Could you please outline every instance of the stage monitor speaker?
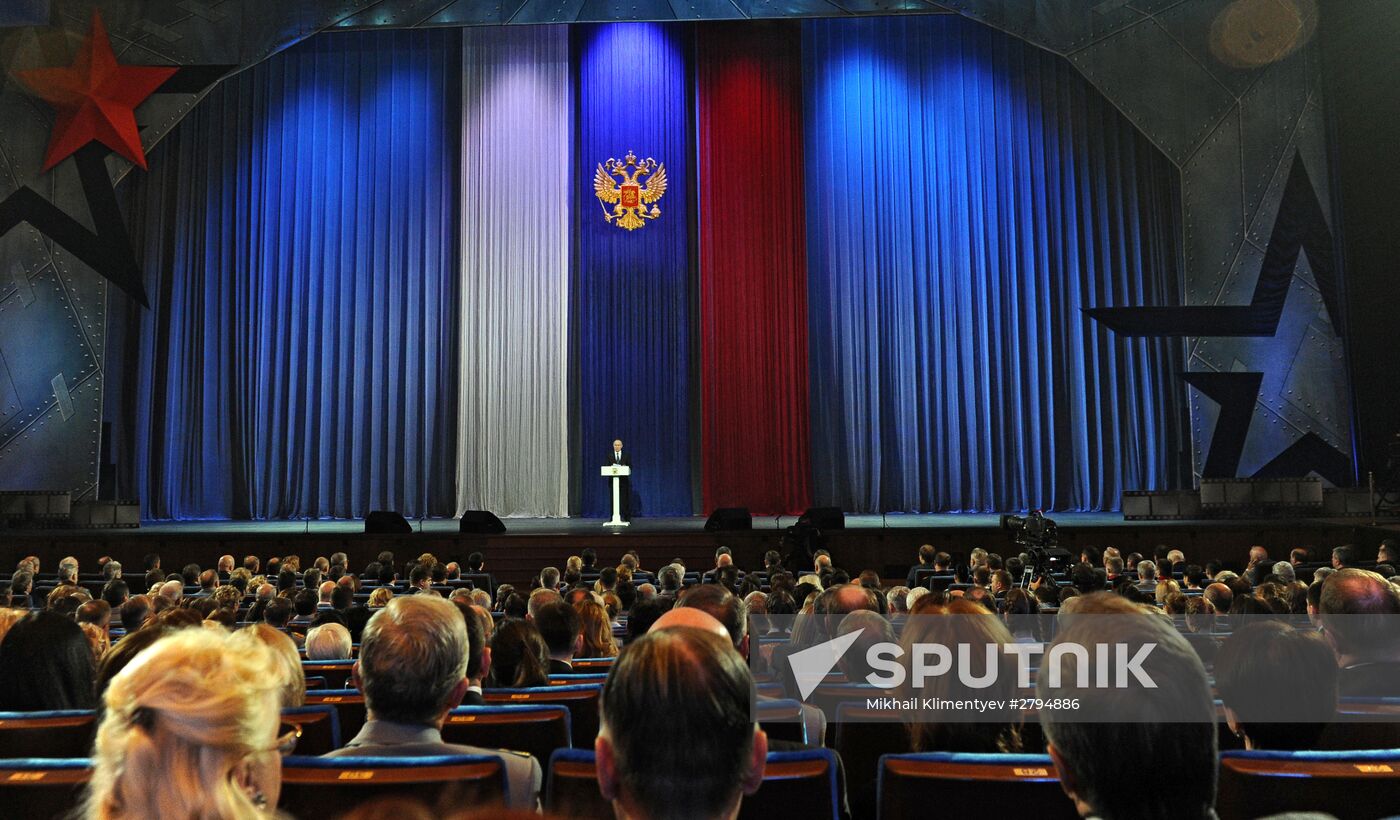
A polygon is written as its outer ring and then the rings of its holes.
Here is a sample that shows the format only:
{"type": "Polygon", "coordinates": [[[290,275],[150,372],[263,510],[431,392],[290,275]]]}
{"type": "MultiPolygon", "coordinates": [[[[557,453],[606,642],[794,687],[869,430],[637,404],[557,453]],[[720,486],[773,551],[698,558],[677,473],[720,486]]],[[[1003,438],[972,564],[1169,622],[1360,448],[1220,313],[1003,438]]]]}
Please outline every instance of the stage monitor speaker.
{"type": "Polygon", "coordinates": [[[718,508],[710,515],[704,527],[705,531],[711,532],[752,530],[752,517],[747,507],[732,507],[730,508],[718,508]]]}
{"type": "Polygon", "coordinates": [[[803,514],[800,520],[806,520],[819,529],[824,531],[841,529],[845,529],[844,514],[839,507],[810,507],[803,514]]]}
{"type": "Polygon", "coordinates": [[[464,513],[460,521],[460,533],[465,534],[490,535],[502,534],[506,532],[506,527],[499,517],[490,511],[470,510],[464,513]]]}
{"type": "Polygon", "coordinates": [[[370,534],[412,534],[412,527],[405,517],[396,511],[384,511],[371,511],[365,520],[365,533],[370,534]]]}

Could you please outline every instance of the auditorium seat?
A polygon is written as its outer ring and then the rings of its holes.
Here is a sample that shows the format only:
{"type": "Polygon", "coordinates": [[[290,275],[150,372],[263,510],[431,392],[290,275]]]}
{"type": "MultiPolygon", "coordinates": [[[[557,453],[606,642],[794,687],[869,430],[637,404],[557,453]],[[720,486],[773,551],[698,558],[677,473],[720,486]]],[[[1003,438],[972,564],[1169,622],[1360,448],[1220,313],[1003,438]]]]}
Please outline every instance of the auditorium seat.
{"type": "Polygon", "coordinates": [[[755,709],[759,724],[771,740],[781,740],[804,744],[808,744],[807,727],[802,711],[800,702],[794,699],[758,700],[755,709]]]}
{"type": "Polygon", "coordinates": [[[570,748],[572,738],[570,713],[566,706],[546,704],[522,705],[462,706],[451,711],[442,729],[444,742],[469,745],[490,749],[503,749],[529,753],[544,765],[555,750],[570,748]]]}
{"type": "Polygon", "coordinates": [[[574,659],[571,664],[576,673],[596,673],[600,672],[606,674],[611,668],[616,658],[608,657],[603,658],[584,658],[574,659]]]}
{"type": "Polygon", "coordinates": [[[342,738],[338,713],[332,704],[319,704],[281,710],[281,720],[284,726],[294,726],[298,730],[298,734],[295,752],[303,756],[322,755],[340,748],[342,744],[342,738]]]}
{"type": "Polygon", "coordinates": [[[283,759],[280,808],[296,817],[311,818],[335,817],[367,801],[379,798],[412,798],[444,813],[450,807],[491,805],[503,802],[506,791],[506,774],[499,757],[483,755],[454,755],[414,758],[370,757],[329,758],[294,756],[283,759]]]}
{"type": "Polygon", "coordinates": [[[836,755],[832,750],[823,748],[797,751],[772,752],[768,754],[763,782],[755,793],[744,798],[741,804],[739,816],[740,820],[768,820],[775,817],[837,818],[839,814],[836,755]]]}
{"type": "Polygon", "coordinates": [[[845,766],[848,802],[854,819],[863,820],[877,817],[877,777],[881,758],[887,754],[898,754],[908,752],[910,747],[909,735],[899,720],[888,711],[866,709],[863,704],[845,703],[838,706],[836,722],[828,728],[828,736],[834,736],[833,746],[845,766]]]}
{"type": "Polygon", "coordinates": [[[354,661],[348,660],[313,661],[303,659],[301,663],[303,672],[307,678],[316,677],[325,678],[327,689],[347,689],[351,687],[350,679],[354,661]]]}
{"type": "Polygon", "coordinates": [[[0,712],[0,756],[15,758],[74,758],[85,757],[91,754],[96,728],[95,712],[91,710],[68,710],[35,712],[0,712]]]}
{"type": "Polygon", "coordinates": [[[60,758],[56,759],[0,759],[0,813],[7,817],[25,818],[29,820],[58,820],[71,816],[92,773],[91,761],[86,758],[60,758]]]}
{"type": "Polygon", "coordinates": [[[329,690],[308,692],[305,701],[306,706],[323,705],[330,705],[336,710],[342,743],[348,742],[356,736],[363,727],[367,719],[365,703],[363,693],[357,690],[329,690]]]}
{"type": "Polygon", "coordinates": [[[1287,812],[1316,811],[1332,815],[1340,820],[1369,820],[1373,818],[1400,815],[1400,749],[1375,751],[1303,752],[1237,751],[1222,753],[1217,808],[1220,820],[1240,820],[1287,812]]]}
{"type": "Polygon", "coordinates": [[[575,748],[586,749],[592,748],[597,735],[599,723],[599,700],[602,688],[600,684],[577,684],[565,686],[549,686],[514,689],[487,689],[483,691],[483,698],[487,705],[516,704],[553,704],[566,706],[570,711],[572,727],[572,744],[575,748]]]}
{"type": "MultiPolygon", "coordinates": [[[[837,792],[837,762],[835,753],[828,749],[812,749],[792,752],[769,752],[763,781],[759,789],[742,800],[739,816],[742,820],[769,820],[776,817],[836,818],[839,812],[837,792]]],[[[545,812],[554,816],[595,818],[612,816],[612,808],[599,791],[594,753],[591,749],[560,749],[550,757],[544,806],[545,812]]]]}
{"type": "Polygon", "coordinates": [[[1400,748],[1400,698],[1341,698],[1338,707],[1337,719],[1325,729],[1317,745],[1320,750],[1363,750],[1400,748]]]}
{"type": "Polygon", "coordinates": [[[1037,820],[1077,820],[1079,814],[1061,788],[1049,755],[997,754],[975,754],[931,752],[916,754],[890,754],[880,758],[877,785],[880,820],[916,819],[927,816],[930,806],[938,806],[941,815],[952,817],[976,816],[985,812],[988,794],[995,794],[1000,804],[1010,806],[1035,806],[1037,820]]]}

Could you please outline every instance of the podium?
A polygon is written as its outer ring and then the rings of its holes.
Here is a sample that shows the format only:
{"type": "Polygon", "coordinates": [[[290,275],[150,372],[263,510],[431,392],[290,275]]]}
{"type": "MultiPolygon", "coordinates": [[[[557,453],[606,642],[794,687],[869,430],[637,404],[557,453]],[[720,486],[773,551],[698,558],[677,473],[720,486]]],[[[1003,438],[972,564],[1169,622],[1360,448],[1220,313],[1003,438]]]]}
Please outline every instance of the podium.
{"type": "Polygon", "coordinates": [[[621,479],[630,476],[630,467],[621,465],[612,464],[601,467],[601,475],[606,478],[611,478],[612,492],[612,519],[603,523],[604,527],[624,527],[629,526],[630,522],[621,519],[621,479]]]}

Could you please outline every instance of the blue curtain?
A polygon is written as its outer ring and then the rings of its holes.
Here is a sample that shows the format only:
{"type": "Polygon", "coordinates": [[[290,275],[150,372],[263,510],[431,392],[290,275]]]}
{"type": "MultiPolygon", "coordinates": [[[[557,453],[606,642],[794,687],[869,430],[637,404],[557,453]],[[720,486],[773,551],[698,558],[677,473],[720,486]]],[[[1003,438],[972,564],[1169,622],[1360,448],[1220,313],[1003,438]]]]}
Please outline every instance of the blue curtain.
{"type": "Polygon", "coordinates": [[[963,17],[943,16],[810,21],[804,24],[811,384],[815,500],[857,511],[911,511],[1117,508],[1122,490],[1159,488],[1180,476],[1185,411],[1179,382],[1181,350],[1168,341],[1117,338],[1086,318],[1084,307],[1179,302],[1178,202],[1175,169],[1065,61],[963,17]]]}
{"type": "Polygon", "coordinates": [[[610,508],[610,488],[598,473],[614,439],[621,438],[632,457],[633,514],[690,514],[693,510],[691,439],[691,334],[693,309],[690,237],[690,86],[687,79],[688,29],[672,25],[628,24],[575,27],[576,97],[570,330],[573,490],[575,512],[596,517],[610,508]],[[610,158],[622,159],[629,152],[665,164],[669,185],[658,205],[662,214],[634,231],[608,224],[592,184],[596,167],[610,158]]]}
{"type": "Polygon", "coordinates": [[[461,37],[451,30],[330,34],[317,37],[219,85],[152,155],[152,173],[128,192],[154,305],[140,314],[128,348],[137,382],[126,391],[135,489],[152,519],[358,517],[375,508],[396,509],[410,516],[454,513],[457,378],[458,176],[460,143],[461,37]]]}

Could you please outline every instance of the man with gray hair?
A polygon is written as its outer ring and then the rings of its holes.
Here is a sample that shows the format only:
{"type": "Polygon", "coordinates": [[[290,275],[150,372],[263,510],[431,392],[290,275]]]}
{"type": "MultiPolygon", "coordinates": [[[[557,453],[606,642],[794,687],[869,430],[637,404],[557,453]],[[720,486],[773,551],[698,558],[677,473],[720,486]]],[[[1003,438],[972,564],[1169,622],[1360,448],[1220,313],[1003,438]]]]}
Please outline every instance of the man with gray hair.
{"type": "Polygon", "coordinates": [[[159,587],[158,595],[173,603],[178,604],[183,596],[184,585],[181,581],[173,580],[168,580],[159,587]]]}
{"type": "Polygon", "coordinates": [[[535,589],[530,595],[527,604],[527,619],[533,621],[536,615],[543,607],[563,600],[557,591],[547,588],[535,589]]]}
{"type": "Polygon", "coordinates": [[[539,576],[539,587],[543,589],[557,591],[560,575],[559,570],[555,567],[546,567],[541,572],[539,576]]]}
{"type": "Polygon", "coordinates": [[[103,579],[104,583],[121,577],[122,571],[122,566],[120,562],[113,560],[104,563],[102,570],[103,579]]]}
{"type": "Polygon", "coordinates": [[[1287,583],[1292,584],[1296,579],[1296,573],[1293,564],[1287,561],[1280,561],[1274,563],[1271,569],[1271,573],[1277,576],[1287,583]]]}
{"type": "Polygon", "coordinates": [[[1137,571],[1139,578],[1138,589],[1154,594],[1157,578],[1157,564],[1149,559],[1138,562],[1137,571]]]}
{"type": "Polygon", "coordinates": [[[535,811],[542,778],[540,764],[531,756],[443,742],[440,731],[449,712],[460,703],[468,688],[469,636],[461,610],[443,598],[426,596],[398,596],[371,618],[363,633],[359,660],[354,665],[352,673],[356,685],[364,694],[368,719],[362,730],[344,747],[324,756],[333,758],[374,756],[395,757],[428,757],[442,755],[487,755],[497,757],[504,766],[507,783],[506,803],[515,810],[535,811]]]}
{"type": "Polygon", "coordinates": [[[331,621],[311,629],[306,635],[305,647],[308,660],[316,661],[327,660],[349,660],[352,656],[352,637],[347,628],[341,624],[331,621]]]}
{"type": "Polygon", "coordinates": [[[1333,573],[1322,583],[1318,608],[1318,624],[1337,655],[1339,671],[1339,695],[1353,697],[1400,697],[1400,632],[1395,628],[1400,621],[1400,593],[1395,586],[1375,572],[1353,568],[1344,568],[1333,573]]]}

